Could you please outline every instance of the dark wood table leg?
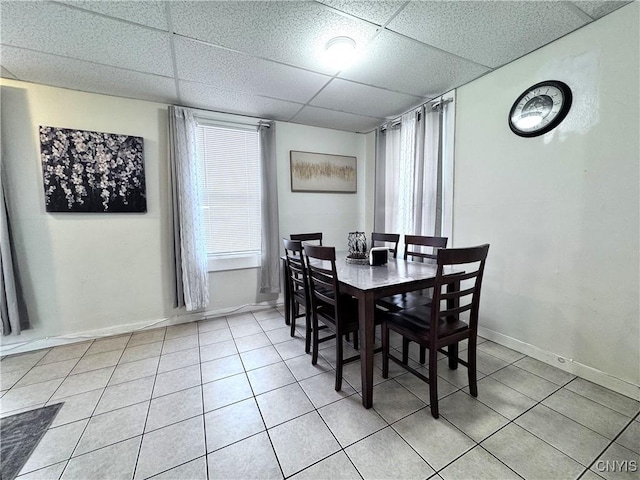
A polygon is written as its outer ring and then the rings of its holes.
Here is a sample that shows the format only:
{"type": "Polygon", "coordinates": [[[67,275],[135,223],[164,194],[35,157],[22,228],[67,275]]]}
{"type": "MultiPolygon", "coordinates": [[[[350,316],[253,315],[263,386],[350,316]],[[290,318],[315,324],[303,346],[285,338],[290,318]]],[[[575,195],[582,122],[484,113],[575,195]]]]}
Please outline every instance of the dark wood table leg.
{"type": "Polygon", "coordinates": [[[364,407],[368,409],[372,407],[373,399],[373,366],[375,325],[374,321],[375,309],[375,299],[372,292],[363,292],[358,296],[359,318],[360,352],[361,362],[362,402],[364,407]]]}

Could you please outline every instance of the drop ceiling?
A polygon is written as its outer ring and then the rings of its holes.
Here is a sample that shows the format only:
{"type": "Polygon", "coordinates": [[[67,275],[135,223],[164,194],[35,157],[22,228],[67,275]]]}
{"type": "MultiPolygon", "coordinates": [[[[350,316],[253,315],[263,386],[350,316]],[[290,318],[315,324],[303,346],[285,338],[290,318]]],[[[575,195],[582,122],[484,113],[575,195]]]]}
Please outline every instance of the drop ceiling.
{"type": "Polygon", "coordinates": [[[2,77],[89,92],[168,103],[355,132],[367,132],[417,105],[477,78],[583,26],[628,3],[623,1],[366,1],[335,0],[307,1],[22,1],[0,0],[0,64],[2,77]],[[356,40],[360,53],[359,61],[340,72],[330,68],[322,56],[327,40],[344,34],[356,40]]]}

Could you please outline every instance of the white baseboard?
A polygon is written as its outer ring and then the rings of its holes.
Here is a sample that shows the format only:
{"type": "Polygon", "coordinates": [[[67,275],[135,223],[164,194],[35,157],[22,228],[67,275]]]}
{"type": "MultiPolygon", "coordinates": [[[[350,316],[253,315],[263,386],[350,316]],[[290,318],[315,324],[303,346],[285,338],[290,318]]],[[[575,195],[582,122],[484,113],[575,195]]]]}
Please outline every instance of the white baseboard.
{"type": "Polygon", "coordinates": [[[147,329],[157,328],[224,316],[234,314],[259,311],[283,305],[282,297],[280,295],[277,300],[223,309],[192,313],[186,313],[164,318],[144,321],[92,330],[72,334],[41,338],[22,343],[18,342],[0,346],[0,356],[21,353],[86,341],[92,339],[129,333],[147,329]]]}
{"type": "Polygon", "coordinates": [[[479,326],[478,330],[478,334],[483,337],[494,342],[529,356],[540,361],[582,378],[636,400],[640,399],[640,386],[616,377],[604,372],[554,353],[494,331],[479,326]]]}

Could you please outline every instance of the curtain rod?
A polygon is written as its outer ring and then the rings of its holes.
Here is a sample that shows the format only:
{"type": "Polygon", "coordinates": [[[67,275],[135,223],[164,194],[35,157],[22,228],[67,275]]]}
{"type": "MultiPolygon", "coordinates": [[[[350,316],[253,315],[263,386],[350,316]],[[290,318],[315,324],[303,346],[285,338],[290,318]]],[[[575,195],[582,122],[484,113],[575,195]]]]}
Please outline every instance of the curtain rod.
{"type": "Polygon", "coordinates": [[[444,105],[449,103],[453,101],[453,98],[449,98],[445,99],[433,100],[431,102],[430,101],[432,110],[442,107],[444,105]]]}
{"type": "Polygon", "coordinates": [[[223,122],[258,126],[263,125],[267,128],[269,128],[271,123],[275,121],[253,116],[234,114],[229,113],[190,107],[187,107],[179,105],[174,105],[192,110],[196,115],[199,114],[207,116],[211,119],[216,116],[219,116],[218,120],[225,121],[223,122]],[[251,123],[247,120],[255,121],[255,123],[251,123]],[[226,117],[228,118],[221,118],[226,117]]]}
{"type": "MultiPolygon", "coordinates": [[[[430,105],[431,110],[435,110],[453,101],[453,98],[448,98],[444,99],[440,98],[441,99],[433,99],[419,105],[405,112],[401,115],[393,119],[389,122],[386,122],[386,125],[390,123],[390,127],[395,127],[401,124],[401,120],[403,115],[410,112],[418,110],[425,106],[430,105]]],[[[386,130],[387,127],[383,125],[381,130],[386,130]]]]}

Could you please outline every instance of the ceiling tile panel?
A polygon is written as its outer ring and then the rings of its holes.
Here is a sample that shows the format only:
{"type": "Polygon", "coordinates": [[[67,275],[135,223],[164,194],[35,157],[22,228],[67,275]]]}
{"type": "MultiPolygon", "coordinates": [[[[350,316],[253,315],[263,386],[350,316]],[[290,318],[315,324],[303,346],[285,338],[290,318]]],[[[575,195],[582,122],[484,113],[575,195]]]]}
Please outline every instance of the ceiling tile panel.
{"type": "Polygon", "coordinates": [[[135,72],[52,55],[9,47],[2,47],[2,62],[18,79],[29,82],[55,86],[88,92],[167,103],[177,103],[175,81],[171,78],[135,72]],[[65,68],[60,68],[60,64],[64,64],[65,68]]]}
{"type": "Polygon", "coordinates": [[[291,121],[295,123],[358,133],[364,133],[369,132],[385,122],[385,118],[376,118],[365,116],[357,115],[310,106],[305,106],[291,121]]]}
{"type": "Polygon", "coordinates": [[[593,19],[598,19],[608,14],[630,2],[630,1],[599,0],[598,0],[583,1],[572,1],[571,3],[575,4],[579,8],[586,13],[593,19]]]}
{"type": "Polygon", "coordinates": [[[360,61],[352,67],[341,72],[339,77],[424,97],[432,98],[470,81],[486,73],[491,70],[477,64],[446,53],[389,31],[384,31],[369,46],[360,61]]]}
{"type": "Polygon", "coordinates": [[[393,118],[432,97],[459,86],[536,49],[630,2],[626,1],[484,1],[321,0],[257,1],[100,0],[16,1],[0,0],[0,76],[96,93],[172,103],[182,102],[197,108],[205,108],[350,131],[369,131],[388,118],[393,118]],[[326,65],[323,56],[327,40],[343,34],[354,38],[364,53],[359,62],[340,73],[326,65]]]}
{"type": "Polygon", "coordinates": [[[0,76],[4,78],[12,79],[16,79],[15,75],[14,75],[3,66],[0,66],[0,76]]]}
{"type": "Polygon", "coordinates": [[[373,23],[379,25],[384,25],[407,1],[388,1],[384,0],[374,1],[334,0],[318,0],[322,3],[341,11],[373,23]]]}
{"type": "Polygon", "coordinates": [[[402,113],[423,101],[421,97],[403,94],[339,79],[335,79],[309,103],[312,105],[354,114],[382,118],[387,116],[392,117],[402,113]]]}
{"type": "Polygon", "coordinates": [[[223,89],[255,94],[305,103],[328,81],[329,77],[316,73],[260,59],[186,39],[178,37],[175,41],[177,70],[179,78],[207,84],[223,89]]]}
{"type": "Polygon", "coordinates": [[[169,2],[174,31],[179,34],[261,57],[326,73],[335,73],[335,69],[326,65],[322,56],[327,41],[336,36],[347,35],[354,39],[358,45],[364,45],[376,32],[376,26],[337,13],[315,2],[294,2],[282,1],[254,2],[248,1],[190,2],[169,2]]]}
{"type": "Polygon", "coordinates": [[[148,1],[144,0],[128,1],[120,0],[116,1],[106,0],[62,0],[62,3],[68,4],[76,7],[100,13],[109,16],[167,31],[168,29],[164,2],[160,1],[148,1]]]}
{"type": "Polygon", "coordinates": [[[25,48],[138,71],[168,76],[173,74],[168,33],[163,33],[54,3],[30,2],[0,2],[1,16],[0,40],[5,45],[17,46],[25,48]]]}
{"type": "Polygon", "coordinates": [[[265,118],[284,121],[288,121],[301,108],[302,104],[273,99],[234,91],[220,89],[207,85],[192,82],[180,81],[180,96],[182,105],[217,111],[265,118]]]}
{"type": "Polygon", "coordinates": [[[550,42],[586,24],[582,15],[562,2],[528,1],[460,1],[458,2],[412,2],[387,26],[390,29],[486,66],[498,67],[550,42]]]}

